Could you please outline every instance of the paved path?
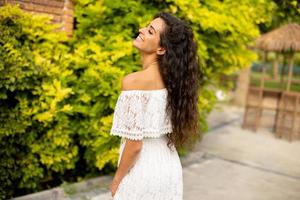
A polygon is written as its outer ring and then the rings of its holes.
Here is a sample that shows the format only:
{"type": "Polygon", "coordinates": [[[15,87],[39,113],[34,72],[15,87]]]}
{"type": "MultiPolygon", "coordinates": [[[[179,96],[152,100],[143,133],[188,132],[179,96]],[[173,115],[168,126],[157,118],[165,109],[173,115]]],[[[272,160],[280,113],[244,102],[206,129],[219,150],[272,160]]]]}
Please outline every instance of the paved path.
{"type": "Polygon", "coordinates": [[[204,153],[203,160],[199,162],[184,168],[184,200],[192,200],[196,199],[211,200],[217,200],[221,199],[232,200],[300,200],[300,158],[299,160],[300,145],[299,141],[291,143],[284,140],[276,139],[271,132],[264,130],[260,130],[256,133],[246,130],[240,128],[243,114],[243,110],[235,107],[225,107],[223,111],[214,111],[210,116],[209,121],[212,128],[199,145],[195,151],[204,153]]]}
{"type": "MultiPolygon", "coordinates": [[[[223,106],[224,110],[214,110],[209,117],[210,131],[203,138],[203,139],[187,157],[181,159],[183,167],[184,193],[184,200],[219,200],[223,199],[228,200],[300,200],[300,141],[290,142],[275,138],[271,132],[267,130],[260,130],[256,133],[248,130],[241,129],[241,124],[243,116],[243,109],[232,106],[223,106]]],[[[108,185],[112,177],[107,176],[84,183],[86,187],[76,187],[79,188],[87,188],[84,190],[78,190],[66,199],[78,200],[80,199],[103,200],[111,200],[108,190],[108,185]]]]}
{"type": "MultiPolygon", "coordinates": [[[[209,132],[205,135],[203,139],[187,157],[182,159],[184,184],[184,200],[218,200],[222,199],[231,200],[300,200],[300,142],[289,142],[284,140],[276,139],[271,131],[265,130],[259,130],[256,133],[251,131],[242,129],[241,124],[243,116],[243,109],[232,106],[224,106],[222,110],[216,110],[211,113],[208,120],[211,128],[209,132]]],[[[108,192],[93,198],[96,200],[108,200],[110,196],[108,192]]]]}

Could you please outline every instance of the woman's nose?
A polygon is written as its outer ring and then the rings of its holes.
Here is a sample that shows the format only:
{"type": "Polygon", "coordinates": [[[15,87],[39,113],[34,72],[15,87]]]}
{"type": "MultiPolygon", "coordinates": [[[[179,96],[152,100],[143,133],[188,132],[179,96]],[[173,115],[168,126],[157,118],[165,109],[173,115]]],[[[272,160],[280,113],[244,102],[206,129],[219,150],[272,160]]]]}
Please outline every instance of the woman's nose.
{"type": "Polygon", "coordinates": [[[140,28],[139,31],[140,33],[144,34],[144,29],[146,28],[140,28]]]}

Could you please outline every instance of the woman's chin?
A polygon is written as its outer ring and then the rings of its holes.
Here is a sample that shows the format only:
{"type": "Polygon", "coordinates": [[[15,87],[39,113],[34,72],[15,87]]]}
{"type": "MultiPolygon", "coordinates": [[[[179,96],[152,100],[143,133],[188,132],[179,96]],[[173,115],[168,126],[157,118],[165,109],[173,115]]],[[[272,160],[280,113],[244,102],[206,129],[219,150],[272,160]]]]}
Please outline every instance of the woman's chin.
{"type": "Polygon", "coordinates": [[[132,41],[133,47],[134,47],[139,50],[141,50],[141,45],[139,44],[139,40],[138,42],[136,39],[132,41]]]}

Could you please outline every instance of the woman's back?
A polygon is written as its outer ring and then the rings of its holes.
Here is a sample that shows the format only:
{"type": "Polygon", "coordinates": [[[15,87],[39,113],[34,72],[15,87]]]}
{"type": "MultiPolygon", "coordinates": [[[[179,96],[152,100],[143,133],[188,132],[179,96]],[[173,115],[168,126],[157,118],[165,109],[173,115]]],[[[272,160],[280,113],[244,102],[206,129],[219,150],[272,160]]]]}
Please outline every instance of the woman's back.
{"type": "Polygon", "coordinates": [[[166,134],[172,132],[172,127],[170,119],[165,111],[166,107],[167,89],[162,87],[162,89],[146,90],[138,89],[122,90],[116,104],[113,120],[113,125],[111,130],[111,134],[121,136],[122,138],[119,151],[118,167],[119,167],[122,155],[126,144],[125,139],[134,140],[140,140],[144,143],[142,149],[135,164],[122,180],[114,197],[114,200],[141,200],[160,200],[166,199],[177,200],[181,200],[183,194],[182,187],[182,166],[176,148],[168,148],[166,134]]]}

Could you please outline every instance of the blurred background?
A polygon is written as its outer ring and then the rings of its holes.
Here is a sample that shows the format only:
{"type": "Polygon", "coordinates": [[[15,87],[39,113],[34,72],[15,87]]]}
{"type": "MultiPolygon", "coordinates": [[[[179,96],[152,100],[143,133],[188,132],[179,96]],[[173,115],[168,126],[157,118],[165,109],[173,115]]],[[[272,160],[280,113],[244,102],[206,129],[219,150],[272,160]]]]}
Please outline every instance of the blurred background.
{"type": "MultiPolygon", "coordinates": [[[[141,69],[139,53],[132,47],[132,40],[137,36],[139,28],[145,26],[157,12],[164,11],[169,12],[186,21],[192,26],[198,46],[198,52],[200,59],[200,68],[204,76],[199,103],[201,118],[201,130],[205,135],[210,129],[207,120],[208,116],[219,103],[234,105],[243,109],[241,127],[255,131],[266,127],[275,137],[292,142],[300,139],[300,5],[298,0],[129,0],[0,0],[0,199],[7,199],[57,187],[65,183],[73,183],[95,177],[112,174],[116,169],[120,139],[109,135],[115,103],[120,92],[121,79],[124,75],[141,69]]],[[[179,149],[182,158],[189,153],[190,149],[179,149]]]]}

